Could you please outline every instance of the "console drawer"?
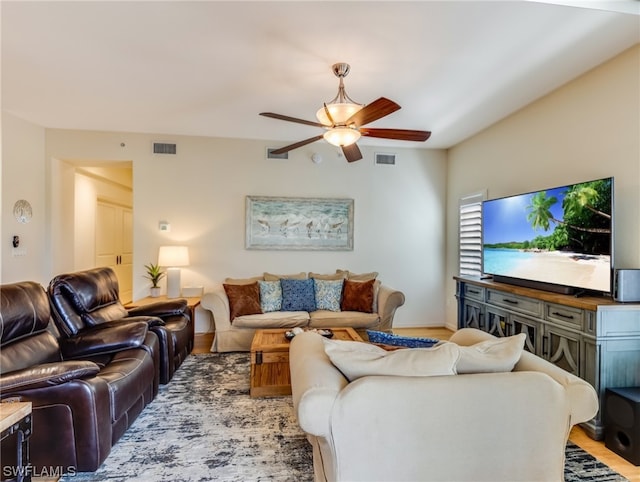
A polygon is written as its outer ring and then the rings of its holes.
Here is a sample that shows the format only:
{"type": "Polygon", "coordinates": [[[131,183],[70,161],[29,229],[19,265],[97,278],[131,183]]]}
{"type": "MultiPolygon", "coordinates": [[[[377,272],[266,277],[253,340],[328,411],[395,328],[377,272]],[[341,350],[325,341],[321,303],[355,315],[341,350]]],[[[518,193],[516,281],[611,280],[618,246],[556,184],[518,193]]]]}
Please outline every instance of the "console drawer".
{"type": "Polygon", "coordinates": [[[488,303],[507,308],[511,310],[536,316],[542,316],[542,306],[543,302],[541,301],[495,290],[489,289],[487,292],[487,301],[488,303]]]}
{"type": "Polygon", "coordinates": [[[545,320],[551,321],[574,329],[581,330],[583,326],[584,313],[583,309],[550,303],[546,303],[544,316],[545,320]]]}
{"type": "Polygon", "coordinates": [[[464,298],[472,299],[480,301],[484,301],[485,293],[485,288],[469,284],[464,284],[464,298]]]}

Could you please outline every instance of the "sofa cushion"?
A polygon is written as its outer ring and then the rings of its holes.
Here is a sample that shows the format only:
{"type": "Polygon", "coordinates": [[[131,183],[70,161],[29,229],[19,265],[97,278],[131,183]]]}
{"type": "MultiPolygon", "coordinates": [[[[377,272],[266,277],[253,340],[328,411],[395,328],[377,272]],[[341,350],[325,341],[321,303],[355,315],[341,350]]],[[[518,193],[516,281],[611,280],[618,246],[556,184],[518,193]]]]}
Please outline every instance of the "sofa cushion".
{"type": "Polygon", "coordinates": [[[460,352],[460,357],[456,369],[459,374],[472,373],[499,372],[507,372],[512,371],[515,365],[519,360],[521,356],[526,338],[524,332],[513,336],[499,338],[494,340],[487,340],[468,346],[459,346],[460,352]]]}
{"type": "Polygon", "coordinates": [[[264,275],[264,281],[277,281],[283,279],[307,279],[307,273],[303,272],[291,274],[286,274],[282,275],[265,272],[264,275]]]}
{"type": "Polygon", "coordinates": [[[310,312],[316,310],[314,280],[312,279],[291,279],[283,278],[280,280],[282,292],[282,311],[305,311],[310,312]]]}
{"type": "Polygon", "coordinates": [[[318,310],[341,311],[341,303],[343,284],[343,279],[335,280],[314,279],[314,283],[316,307],[318,310]]]}
{"type": "Polygon", "coordinates": [[[256,314],[261,313],[260,300],[260,294],[258,282],[256,281],[250,284],[223,284],[226,293],[229,301],[230,309],[230,320],[232,321],[237,317],[243,315],[256,314]]]}
{"type": "Polygon", "coordinates": [[[326,280],[342,280],[347,278],[347,272],[341,270],[337,270],[336,273],[326,274],[321,274],[317,273],[309,272],[309,278],[313,278],[317,280],[319,279],[326,280]]]}
{"type": "Polygon", "coordinates": [[[409,376],[414,377],[427,376],[456,375],[455,369],[460,353],[459,347],[451,342],[431,348],[419,348],[388,351],[374,345],[359,342],[323,339],[326,354],[334,365],[351,381],[366,376],[386,375],[391,376],[409,376]]]}
{"type": "Polygon", "coordinates": [[[225,284],[240,285],[252,284],[253,283],[264,279],[263,278],[262,276],[255,276],[257,277],[245,278],[226,278],[224,281],[225,284]]]}
{"type": "Polygon", "coordinates": [[[347,279],[344,282],[342,297],[341,308],[344,311],[357,311],[369,313],[373,313],[374,288],[375,280],[373,279],[366,281],[355,281],[347,279]]]}
{"type": "Polygon", "coordinates": [[[352,272],[348,270],[341,270],[339,269],[335,272],[344,276],[348,279],[358,281],[367,281],[378,278],[378,272],[373,272],[357,274],[352,272]]]}
{"type": "Polygon", "coordinates": [[[381,319],[377,313],[369,313],[350,311],[343,311],[337,312],[326,310],[318,310],[309,313],[310,319],[310,326],[311,328],[351,327],[356,329],[375,328],[381,319]]]}
{"type": "Polygon", "coordinates": [[[282,307],[282,293],[280,281],[259,281],[260,295],[260,303],[263,314],[264,313],[276,311],[280,311],[282,307]]]}
{"type": "Polygon", "coordinates": [[[237,317],[233,322],[233,326],[239,328],[250,328],[254,329],[273,328],[285,328],[306,327],[309,323],[309,314],[305,311],[279,311],[260,314],[246,315],[237,317]]]}

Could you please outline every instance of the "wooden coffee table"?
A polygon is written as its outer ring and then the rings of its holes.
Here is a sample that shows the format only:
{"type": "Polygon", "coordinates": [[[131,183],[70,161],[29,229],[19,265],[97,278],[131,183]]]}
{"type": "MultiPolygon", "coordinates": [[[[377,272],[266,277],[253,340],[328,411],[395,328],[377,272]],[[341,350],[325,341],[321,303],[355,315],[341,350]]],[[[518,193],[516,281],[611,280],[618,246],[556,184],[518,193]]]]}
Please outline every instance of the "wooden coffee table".
{"type": "MultiPolygon", "coordinates": [[[[254,398],[259,397],[270,397],[291,395],[291,387],[289,363],[289,342],[285,337],[285,333],[291,329],[269,329],[257,330],[252,341],[251,350],[250,396],[254,398]]],[[[331,328],[334,334],[332,339],[356,341],[363,341],[354,329],[349,327],[331,328]]]]}

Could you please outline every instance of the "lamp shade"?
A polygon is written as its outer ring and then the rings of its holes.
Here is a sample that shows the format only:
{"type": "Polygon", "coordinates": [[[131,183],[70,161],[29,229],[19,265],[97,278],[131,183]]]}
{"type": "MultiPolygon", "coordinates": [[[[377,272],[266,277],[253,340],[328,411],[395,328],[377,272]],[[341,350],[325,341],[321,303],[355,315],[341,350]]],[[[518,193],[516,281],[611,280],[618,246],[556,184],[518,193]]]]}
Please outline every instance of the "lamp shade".
{"type": "Polygon", "coordinates": [[[330,129],[323,134],[324,139],[331,144],[339,147],[342,146],[348,146],[354,143],[359,139],[361,135],[359,131],[349,127],[336,127],[331,129],[330,129]]]}
{"type": "Polygon", "coordinates": [[[166,267],[174,267],[189,266],[189,254],[187,246],[162,246],[159,248],[158,265],[166,267]]]}

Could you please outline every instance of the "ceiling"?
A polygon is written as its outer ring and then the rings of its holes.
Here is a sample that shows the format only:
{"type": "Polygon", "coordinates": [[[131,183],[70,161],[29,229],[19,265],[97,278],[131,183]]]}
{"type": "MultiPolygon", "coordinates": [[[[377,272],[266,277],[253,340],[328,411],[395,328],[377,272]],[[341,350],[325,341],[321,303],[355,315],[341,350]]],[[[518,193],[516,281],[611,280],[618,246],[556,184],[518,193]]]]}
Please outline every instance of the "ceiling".
{"type": "Polygon", "coordinates": [[[365,138],[358,144],[447,148],[467,138],[640,41],[640,4],[637,0],[556,2],[512,1],[430,1],[390,2],[348,0],[319,2],[219,1],[56,2],[2,1],[2,109],[44,127],[164,134],[163,141],[175,134],[272,140],[274,147],[320,134],[317,128],[258,116],[263,110],[315,121],[315,111],[335,96],[339,82],[330,69],[334,62],[348,62],[352,70],[345,79],[346,92],[357,102],[368,103],[384,95],[400,104],[402,109],[368,126],[428,130],[434,132],[426,144],[365,138]]]}

